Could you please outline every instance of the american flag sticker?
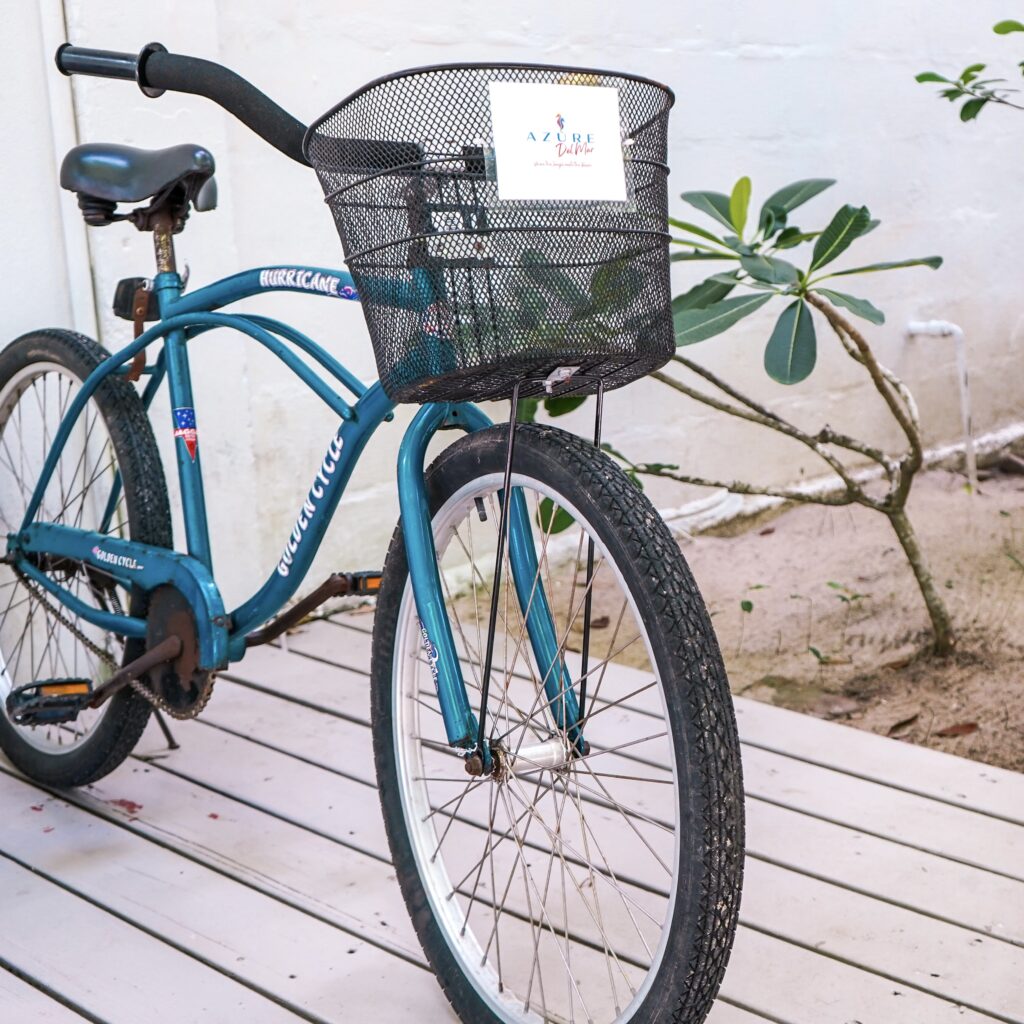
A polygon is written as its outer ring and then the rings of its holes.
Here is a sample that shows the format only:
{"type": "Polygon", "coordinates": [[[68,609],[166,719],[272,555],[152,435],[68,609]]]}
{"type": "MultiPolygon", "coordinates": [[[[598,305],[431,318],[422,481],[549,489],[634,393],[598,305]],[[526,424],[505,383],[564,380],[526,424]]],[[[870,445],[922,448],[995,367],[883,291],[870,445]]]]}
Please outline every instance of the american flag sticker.
{"type": "Polygon", "coordinates": [[[197,435],[195,411],[190,407],[185,408],[177,408],[173,409],[174,431],[174,437],[182,439],[193,463],[197,453],[197,435]]]}

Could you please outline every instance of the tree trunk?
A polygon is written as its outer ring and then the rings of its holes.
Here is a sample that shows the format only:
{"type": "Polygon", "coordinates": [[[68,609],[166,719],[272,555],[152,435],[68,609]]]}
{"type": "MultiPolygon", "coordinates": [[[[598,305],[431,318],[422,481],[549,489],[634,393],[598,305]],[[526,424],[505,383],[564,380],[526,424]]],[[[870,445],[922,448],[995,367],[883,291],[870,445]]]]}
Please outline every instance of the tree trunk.
{"type": "Polygon", "coordinates": [[[933,577],[910,520],[903,508],[887,514],[904,551],[916,579],[931,621],[934,637],[933,653],[945,657],[951,653],[956,642],[949,613],[935,585],[933,577]]]}

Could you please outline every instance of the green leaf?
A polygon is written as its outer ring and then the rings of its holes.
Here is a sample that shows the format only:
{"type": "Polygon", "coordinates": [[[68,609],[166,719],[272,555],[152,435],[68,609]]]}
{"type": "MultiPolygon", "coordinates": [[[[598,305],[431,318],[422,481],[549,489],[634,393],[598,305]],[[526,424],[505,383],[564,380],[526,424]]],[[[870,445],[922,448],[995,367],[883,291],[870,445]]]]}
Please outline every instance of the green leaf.
{"type": "Polygon", "coordinates": [[[677,346],[684,346],[708,339],[724,331],[761,307],[771,298],[771,293],[770,294],[747,295],[726,299],[712,304],[702,309],[687,310],[674,315],[674,321],[677,346]]]}
{"type": "Polygon", "coordinates": [[[919,83],[950,83],[949,79],[935,72],[928,71],[920,73],[915,76],[915,81],[919,83]]]}
{"type": "Polygon", "coordinates": [[[722,254],[703,251],[694,251],[692,252],[674,253],[670,255],[670,261],[675,262],[684,261],[707,260],[730,260],[737,257],[727,254],[722,254]]]}
{"type": "Polygon", "coordinates": [[[694,224],[669,217],[668,220],[669,225],[679,230],[693,234],[719,244],[723,244],[721,239],[716,236],[712,233],[694,224]]]}
{"type": "Polygon", "coordinates": [[[865,231],[871,219],[868,209],[864,207],[856,208],[848,204],[840,209],[815,243],[810,270],[813,271],[827,264],[836,258],[858,237],[865,231]]]}
{"type": "Polygon", "coordinates": [[[696,285],[687,292],[675,297],[672,302],[672,310],[673,314],[695,309],[702,309],[727,297],[737,284],[737,275],[733,273],[714,276],[696,285]]]}
{"type": "Polygon", "coordinates": [[[869,301],[846,294],[827,289],[814,289],[820,294],[824,296],[832,303],[847,309],[866,320],[878,325],[883,324],[885,319],[884,313],[872,305],[869,301]]]}
{"type": "Polygon", "coordinates": [[[553,534],[561,532],[570,527],[574,521],[572,515],[560,507],[556,507],[552,499],[545,497],[538,503],[537,518],[538,524],[545,533],[553,534]]]}
{"type": "Polygon", "coordinates": [[[797,226],[788,227],[780,233],[774,243],[775,249],[788,249],[819,237],[820,232],[802,232],[797,226]]]}
{"type": "Polygon", "coordinates": [[[937,269],[942,265],[943,259],[938,256],[923,257],[904,260],[878,263],[830,273],[827,277],[843,276],[883,271],[915,266],[927,266],[933,269],[937,269]]]}
{"type": "Polygon", "coordinates": [[[778,319],[765,351],[764,367],[771,378],[782,384],[793,384],[803,380],[812,372],[816,361],[816,336],[809,307],[802,299],[798,299],[785,309],[778,319]]]}
{"type": "Polygon", "coordinates": [[[988,101],[987,98],[971,99],[964,103],[960,111],[960,121],[965,122],[975,119],[988,101]]]}
{"type": "Polygon", "coordinates": [[[523,251],[520,258],[523,271],[531,281],[570,309],[577,315],[584,316],[591,303],[591,298],[580,289],[573,278],[559,267],[551,265],[547,256],[536,250],[528,249],[523,251]]]}
{"type": "Polygon", "coordinates": [[[754,607],[753,602],[748,599],[743,599],[740,603],[741,610],[745,613],[751,613],[754,607]]]}
{"type": "MultiPolygon", "coordinates": [[[[759,223],[761,231],[765,229],[768,211],[774,208],[787,214],[799,206],[808,201],[835,183],[835,179],[804,179],[792,183],[780,189],[771,195],[765,202],[762,207],[759,223]]],[[[775,217],[777,224],[780,219],[776,212],[775,217]]]]}
{"type": "Polygon", "coordinates": [[[1024,23],[1012,19],[999,22],[993,27],[993,31],[997,34],[1004,35],[1014,32],[1024,32],[1024,23]]]}
{"type": "Polygon", "coordinates": [[[966,90],[957,86],[952,88],[940,91],[940,95],[951,102],[954,102],[967,94],[966,90]]]}
{"type": "Polygon", "coordinates": [[[976,63],[965,68],[959,77],[959,81],[965,84],[971,83],[986,66],[984,63],[976,63]]]}
{"type": "Polygon", "coordinates": [[[712,217],[728,228],[735,229],[730,216],[730,198],[722,193],[711,191],[691,191],[681,194],[681,198],[692,206],[712,217]]]}
{"type": "Polygon", "coordinates": [[[771,284],[788,284],[795,283],[798,279],[798,273],[796,267],[784,260],[775,257],[757,256],[741,257],[740,262],[743,269],[755,280],[771,284]]]}
{"type": "Polygon", "coordinates": [[[586,400],[586,396],[566,396],[562,397],[546,397],[543,404],[548,415],[554,417],[562,416],[571,412],[582,405],[586,400]]]}
{"type": "Polygon", "coordinates": [[[539,398],[526,398],[519,400],[517,408],[517,414],[516,418],[518,422],[531,423],[535,422],[536,416],[539,406],[539,398]]]}
{"type": "Polygon", "coordinates": [[[739,237],[734,235],[727,235],[724,239],[725,244],[736,253],[740,255],[755,255],[754,249],[750,245],[743,243],[739,237]]]}
{"type": "Polygon", "coordinates": [[[751,191],[751,182],[749,177],[743,176],[735,183],[730,197],[729,206],[730,220],[738,235],[742,237],[746,225],[751,191]]]}
{"type": "Polygon", "coordinates": [[[598,266],[591,276],[590,289],[595,311],[599,313],[620,309],[629,306],[638,296],[643,289],[644,281],[641,271],[624,258],[619,258],[609,263],[598,266]]]}

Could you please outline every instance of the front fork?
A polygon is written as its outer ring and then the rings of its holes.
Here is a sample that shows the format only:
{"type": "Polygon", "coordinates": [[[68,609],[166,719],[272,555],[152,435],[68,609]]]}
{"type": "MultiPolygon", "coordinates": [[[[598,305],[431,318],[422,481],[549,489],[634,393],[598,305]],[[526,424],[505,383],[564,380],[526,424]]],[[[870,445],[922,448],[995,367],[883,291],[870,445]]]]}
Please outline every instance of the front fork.
{"type": "MultiPolygon", "coordinates": [[[[423,648],[436,686],[449,745],[475,751],[481,726],[468,696],[444,600],[432,527],[432,519],[425,483],[425,459],[427,446],[437,430],[443,427],[475,431],[494,425],[475,405],[438,403],[424,405],[413,419],[402,441],[398,461],[398,486],[404,541],[423,648]]],[[[584,752],[584,742],[579,725],[580,713],[569,672],[559,653],[561,649],[548,599],[540,578],[528,508],[521,489],[513,487],[508,520],[508,553],[514,587],[552,716],[575,750],[584,752]]],[[[485,772],[490,769],[491,752],[485,743],[479,752],[485,772]]]]}

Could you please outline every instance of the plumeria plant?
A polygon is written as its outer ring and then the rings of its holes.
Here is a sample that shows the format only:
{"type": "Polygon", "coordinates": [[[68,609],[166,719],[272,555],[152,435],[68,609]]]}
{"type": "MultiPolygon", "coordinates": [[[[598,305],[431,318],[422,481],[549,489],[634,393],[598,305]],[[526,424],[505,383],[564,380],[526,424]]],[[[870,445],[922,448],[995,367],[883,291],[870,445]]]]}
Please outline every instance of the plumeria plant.
{"type": "Polygon", "coordinates": [[[644,476],[666,477],[685,484],[725,488],[735,493],[767,495],[794,502],[833,505],[858,504],[887,516],[909,561],[931,620],[934,652],[947,655],[955,644],[951,621],[905,508],[914,476],[923,464],[923,445],[916,403],[907,385],[878,361],[864,334],[844,314],[848,313],[875,326],[884,323],[884,314],[866,299],[838,290],[837,279],[917,266],[939,268],[941,257],[928,256],[835,269],[837,261],[854,242],[879,226],[864,206],[843,205],[822,230],[806,230],[792,222],[795,210],[833,185],[833,179],[797,180],[769,196],[754,220],[750,215],[751,181],[743,176],[730,192],[688,191],[681,198],[715,222],[712,228],[673,218],[675,261],[716,261],[721,269],[673,300],[677,346],[681,351],[722,333],[777,298],[784,302],[764,349],[764,369],[778,383],[795,384],[806,379],[816,366],[818,342],[812,308],[823,316],[853,362],[866,373],[907,441],[905,450],[895,454],[824,425],[812,431],[792,423],[679,351],[672,357],[671,372],[657,371],[652,376],[677,392],[717,410],[777,432],[809,448],[824,463],[832,478],[819,488],[773,487],[740,481],[714,480],[685,473],[677,464],[637,462],[608,445],[604,447],[618,457],[637,483],[644,476]],[[810,253],[797,261],[797,249],[810,253]]]}

